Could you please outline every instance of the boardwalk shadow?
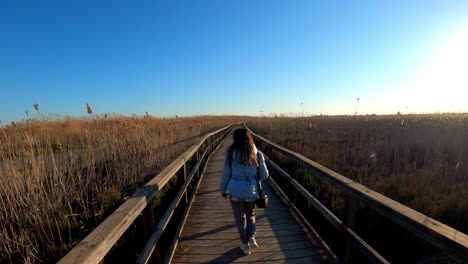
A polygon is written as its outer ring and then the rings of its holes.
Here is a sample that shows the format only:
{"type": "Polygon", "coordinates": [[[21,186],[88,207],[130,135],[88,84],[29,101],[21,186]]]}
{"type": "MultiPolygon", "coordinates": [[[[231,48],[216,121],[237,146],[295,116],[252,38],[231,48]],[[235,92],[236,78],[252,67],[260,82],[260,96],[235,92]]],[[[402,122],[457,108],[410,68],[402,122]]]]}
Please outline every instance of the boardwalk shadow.
{"type": "Polygon", "coordinates": [[[205,236],[212,234],[218,233],[236,227],[236,224],[229,224],[231,225],[227,225],[217,228],[207,231],[195,234],[188,236],[181,237],[181,240],[192,240],[205,236]]]}
{"type": "Polygon", "coordinates": [[[202,195],[206,194],[219,192],[219,190],[212,190],[212,191],[198,192],[197,191],[197,195],[202,195]]]}
{"type": "Polygon", "coordinates": [[[237,247],[231,249],[215,259],[203,263],[208,263],[212,264],[217,263],[232,263],[239,259],[239,258],[244,257],[244,255],[239,247],[237,247]]]}

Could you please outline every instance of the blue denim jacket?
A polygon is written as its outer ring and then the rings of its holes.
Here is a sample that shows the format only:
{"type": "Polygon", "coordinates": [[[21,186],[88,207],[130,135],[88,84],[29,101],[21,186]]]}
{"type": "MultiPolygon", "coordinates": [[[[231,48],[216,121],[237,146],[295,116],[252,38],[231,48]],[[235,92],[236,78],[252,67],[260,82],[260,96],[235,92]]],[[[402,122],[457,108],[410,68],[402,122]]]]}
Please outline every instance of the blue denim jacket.
{"type": "MultiPolygon", "coordinates": [[[[258,196],[257,175],[257,170],[255,162],[252,162],[253,166],[247,167],[243,166],[236,157],[235,153],[233,153],[234,158],[230,167],[225,158],[225,160],[221,178],[220,189],[220,193],[228,193],[232,197],[231,199],[240,201],[249,200],[254,200],[258,196]]],[[[260,167],[259,172],[262,181],[265,181],[269,175],[262,152],[256,150],[260,167]]]]}

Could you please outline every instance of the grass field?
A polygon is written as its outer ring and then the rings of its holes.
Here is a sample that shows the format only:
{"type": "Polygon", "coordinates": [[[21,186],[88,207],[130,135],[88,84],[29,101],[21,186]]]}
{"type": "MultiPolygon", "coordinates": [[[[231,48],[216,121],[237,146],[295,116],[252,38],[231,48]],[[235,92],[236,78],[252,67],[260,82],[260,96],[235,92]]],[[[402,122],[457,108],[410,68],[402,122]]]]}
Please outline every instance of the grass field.
{"type": "MultiPolygon", "coordinates": [[[[231,123],[251,120],[246,124],[257,133],[279,144],[304,155],[352,179],[410,207],[468,234],[468,114],[436,114],[431,115],[285,117],[198,117],[165,119],[150,117],[126,117],[118,116],[81,118],[39,118],[9,125],[0,129],[0,262],[31,263],[54,262],[74,246],[140,186],[161,170],[196,141],[199,136],[231,123]]],[[[304,174],[301,181],[315,194],[338,212],[342,205],[338,192],[304,174]]]]}
{"type": "Polygon", "coordinates": [[[95,117],[88,118],[47,118],[43,117],[9,125],[0,129],[0,262],[29,263],[54,262],[85,236],[140,186],[161,170],[196,141],[199,136],[234,122],[245,121],[245,117],[197,117],[164,119],[147,116],[143,117],[95,117]]]}
{"type": "MultiPolygon", "coordinates": [[[[347,116],[287,117],[266,117],[253,119],[248,125],[257,133],[285,147],[302,154],[362,184],[467,234],[468,231],[468,114],[433,114],[427,115],[361,116],[347,116]]],[[[312,182],[310,177],[301,179],[308,185],[311,192],[322,198],[326,198],[336,212],[342,205],[338,192],[324,184],[312,182]]]]}

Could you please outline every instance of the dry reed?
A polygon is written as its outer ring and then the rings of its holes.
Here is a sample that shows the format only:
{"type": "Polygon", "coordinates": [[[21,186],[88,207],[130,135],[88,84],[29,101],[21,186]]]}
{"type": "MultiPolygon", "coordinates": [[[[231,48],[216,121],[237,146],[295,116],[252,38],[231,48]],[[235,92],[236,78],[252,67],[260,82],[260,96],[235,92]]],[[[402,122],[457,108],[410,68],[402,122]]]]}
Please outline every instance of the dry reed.
{"type": "MultiPolygon", "coordinates": [[[[244,117],[199,117],[168,119],[154,118],[148,115],[139,117],[106,116],[96,116],[92,118],[68,118],[40,117],[0,128],[0,262],[29,263],[54,262],[85,236],[140,186],[157,173],[195,142],[198,136],[231,123],[243,121],[244,117]]],[[[88,113],[92,114],[91,106],[87,105],[88,113]]],[[[38,111],[39,107],[36,103],[34,107],[38,111]]]]}
{"type": "MultiPolygon", "coordinates": [[[[348,116],[286,117],[265,117],[252,120],[248,125],[256,132],[287,148],[300,153],[344,175],[410,207],[468,234],[468,114],[432,114],[427,115],[363,116],[352,117],[348,116]]],[[[312,191],[317,195],[323,194],[325,186],[310,179],[302,179],[309,181],[312,191]]],[[[339,207],[337,196],[333,193],[326,196],[330,205],[339,207]]]]}

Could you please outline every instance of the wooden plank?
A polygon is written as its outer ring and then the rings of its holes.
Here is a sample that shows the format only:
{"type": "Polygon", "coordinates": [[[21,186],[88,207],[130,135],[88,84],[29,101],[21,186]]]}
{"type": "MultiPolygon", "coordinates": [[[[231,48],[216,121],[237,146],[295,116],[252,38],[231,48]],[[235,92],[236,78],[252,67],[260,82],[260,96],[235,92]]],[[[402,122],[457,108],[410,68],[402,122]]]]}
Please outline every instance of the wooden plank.
{"type": "Polygon", "coordinates": [[[468,260],[468,236],[463,233],[397,202],[360,184],[353,181],[332,170],[331,170],[320,164],[315,162],[304,156],[280,146],[252,132],[252,135],[257,139],[268,145],[268,147],[277,151],[302,164],[310,169],[316,174],[329,182],[343,191],[355,197],[359,200],[401,226],[406,228],[435,246],[450,253],[458,256],[465,260],[468,260]]]}
{"type": "MultiPolygon", "coordinates": [[[[217,200],[209,201],[202,201],[196,200],[193,205],[195,209],[196,208],[201,207],[201,208],[210,207],[217,208],[221,210],[232,210],[230,203],[226,201],[217,200]]],[[[274,210],[277,206],[280,207],[282,203],[280,200],[270,199],[269,200],[269,205],[272,205],[272,208],[268,209],[269,211],[274,210]]],[[[262,212],[266,209],[257,208],[256,211],[261,212],[262,212]]]]}
{"type": "MultiPolygon", "coordinates": [[[[268,213],[269,214],[273,215],[275,217],[285,216],[289,216],[289,213],[283,209],[277,209],[273,210],[269,210],[268,213]]],[[[226,211],[218,211],[216,212],[218,216],[233,217],[233,213],[231,209],[230,211],[224,210],[226,211]]],[[[192,214],[195,217],[203,217],[210,216],[212,213],[205,211],[199,211],[192,214]]],[[[260,216],[265,214],[260,214],[256,212],[256,216],[260,216]]]]}
{"type": "MultiPolygon", "coordinates": [[[[285,214],[277,215],[273,217],[270,217],[270,215],[256,214],[257,222],[266,221],[270,221],[273,223],[285,221],[290,221],[290,216],[289,216],[285,214]]],[[[230,223],[234,222],[234,219],[231,214],[231,217],[222,218],[210,219],[193,217],[188,220],[189,223],[200,223],[213,221],[214,222],[225,222],[230,223]]]]}
{"type": "MultiPolygon", "coordinates": [[[[238,232],[237,229],[236,225],[233,223],[234,224],[221,226],[217,228],[213,228],[208,226],[201,225],[193,226],[186,226],[184,230],[186,235],[190,235],[194,234],[214,232],[234,232],[234,233],[238,232]]],[[[257,232],[261,232],[281,230],[289,230],[300,229],[300,228],[297,224],[291,223],[286,223],[288,224],[283,224],[274,226],[268,225],[260,225],[256,227],[257,232]]]]}
{"type": "Polygon", "coordinates": [[[230,263],[249,262],[267,261],[280,260],[286,260],[290,259],[310,257],[311,258],[315,258],[315,261],[310,263],[320,263],[321,261],[319,256],[309,249],[305,248],[302,249],[284,250],[272,252],[254,252],[253,254],[246,256],[242,253],[239,247],[235,247],[230,249],[222,255],[216,254],[210,255],[212,254],[187,254],[179,253],[174,256],[174,262],[198,263],[217,262],[226,262],[230,263]]]}
{"type": "MultiPolygon", "coordinates": [[[[303,257],[293,258],[295,259],[290,258],[286,260],[257,260],[254,262],[247,260],[241,259],[237,259],[235,263],[254,263],[275,264],[302,264],[309,263],[307,264],[321,263],[317,261],[317,257],[313,256],[315,257],[303,257]]],[[[206,262],[207,263],[233,263],[228,259],[223,262],[218,260],[206,262]]],[[[175,262],[172,263],[193,263],[191,262],[173,261],[175,262]]]]}
{"type": "MultiPolygon", "coordinates": [[[[235,224],[233,220],[232,222],[222,223],[224,222],[209,223],[211,222],[196,223],[192,223],[186,222],[185,229],[186,227],[188,231],[191,228],[215,229],[218,228],[225,228],[225,226],[234,226],[235,224]]],[[[265,228],[269,227],[270,228],[274,228],[277,226],[296,224],[290,219],[287,221],[285,221],[277,223],[272,223],[268,221],[266,221],[256,222],[257,229],[260,228],[265,228]]]]}
{"type": "MultiPolygon", "coordinates": [[[[287,236],[300,234],[304,234],[304,232],[299,228],[292,230],[279,230],[262,232],[257,232],[256,238],[266,238],[268,237],[273,238],[281,236],[287,236]]],[[[229,233],[225,232],[219,232],[213,233],[199,234],[185,235],[185,231],[183,236],[180,238],[183,239],[187,240],[197,238],[195,239],[211,240],[215,240],[222,239],[229,233]]],[[[239,235],[236,233],[235,233],[231,235],[236,237],[239,235]]]]}
{"type": "MultiPolygon", "coordinates": [[[[237,229],[235,223],[232,223],[232,224],[220,226],[215,228],[208,226],[202,225],[190,226],[186,226],[185,229],[187,234],[203,232],[237,232],[237,229]]],[[[265,231],[288,230],[295,229],[300,229],[300,228],[297,224],[293,223],[285,223],[287,224],[283,224],[274,226],[265,224],[263,225],[258,225],[256,229],[258,230],[265,231]]]]}
{"type": "MultiPolygon", "coordinates": [[[[217,240],[222,239],[226,236],[231,237],[238,237],[238,232],[237,228],[233,228],[229,230],[218,230],[214,229],[214,231],[195,231],[192,229],[186,231],[188,232],[184,232],[184,236],[180,238],[186,240],[199,239],[210,239],[217,240]]],[[[258,238],[288,236],[299,234],[303,234],[304,233],[302,229],[297,226],[293,228],[279,229],[270,229],[272,228],[261,229],[257,228],[257,234],[262,234],[255,236],[258,238]]]]}
{"type": "MultiPolygon", "coordinates": [[[[225,223],[230,224],[228,223],[233,223],[233,219],[222,218],[210,219],[195,219],[189,218],[191,219],[187,220],[187,224],[200,224],[200,223],[204,224],[208,224],[212,222],[217,223],[225,223]]],[[[282,217],[280,218],[272,218],[263,220],[262,218],[258,220],[257,219],[257,223],[261,223],[263,221],[267,221],[273,224],[287,223],[291,223],[291,218],[287,217],[282,217]]]]}
{"type": "MultiPolygon", "coordinates": [[[[280,243],[265,244],[261,244],[258,248],[254,249],[256,253],[261,252],[265,253],[268,252],[274,252],[283,250],[306,249],[313,250],[312,244],[307,244],[302,241],[292,241],[294,242],[278,244],[280,243]]],[[[228,246],[224,245],[225,246],[200,246],[195,244],[192,246],[188,246],[181,248],[181,252],[184,253],[196,255],[202,255],[206,254],[213,255],[217,254],[218,255],[222,255],[230,252],[226,252],[226,247],[238,247],[238,243],[232,243],[228,246]]]]}
{"type": "Polygon", "coordinates": [[[210,133],[209,133],[202,138],[199,143],[194,145],[186,151],[175,160],[159,174],[138,191],[107,218],[63,258],[57,263],[99,263],[107,253],[143,210],[146,206],[183,165],[188,160],[193,156],[206,139],[217,133],[233,127],[230,125],[210,133]]]}
{"type": "MultiPolygon", "coordinates": [[[[200,223],[186,223],[185,228],[202,228],[206,229],[221,228],[225,228],[233,226],[235,227],[235,223],[233,219],[232,222],[228,223],[212,223],[208,222],[200,223]],[[223,225],[220,224],[225,224],[223,225]]],[[[290,221],[286,221],[282,223],[272,223],[266,220],[262,221],[257,221],[256,224],[257,227],[260,228],[266,227],[275,228],[279,227],[280,228],[283,226],[296,225],[296,223],[291,219],[287,219],[290,221]]]]}
{"type": "MultiPolygon", "coordinates": [[[[178,245],[179,247],[204,246],[211,247],[215,246],[230,247],[238,247],[240,242],[238,236],[226,236],[225,238],[216,240],[215,242],[209,240],[201,239],[186,240],[180,239],[178,245]]],[[[256,240],[260,246],[265,245],[278,244],[280,245],[293,242],[299,242],[308,245],[311,243],[304,234],[294,234],[296,235],[283,236],[273,239],[270,237],[258,237],[256,240]]]]}
{"type": "MultiPolygon", "coordinates": [[[[197,200],[194,204],[194,206],[210,206],[212,205],[220,209],[232,208],[231,207],[231,205],[222,200],[218,200],[220,199],[220,197],[209,199],[211,198],[206,198],[206,200],[204,200],[205,198],[204,196],[203,200],[197,200]]],[[[269,205],[273,205],[271,206],[273,207],[277,205],[279,206],[281,203],[279,200],[271,199],[271,201],[269,201],[269,205]]],[[[263,209],[258,209],[257,207],[258,211],[265,210],[263,209]]],[[[271,209],[266,209],[269,210],[271,209]]]]}

